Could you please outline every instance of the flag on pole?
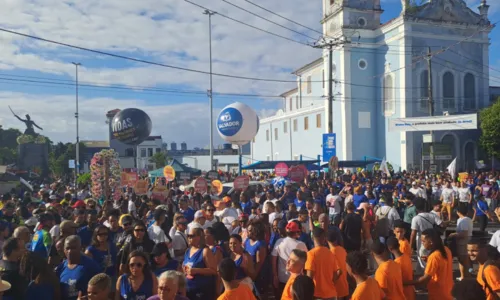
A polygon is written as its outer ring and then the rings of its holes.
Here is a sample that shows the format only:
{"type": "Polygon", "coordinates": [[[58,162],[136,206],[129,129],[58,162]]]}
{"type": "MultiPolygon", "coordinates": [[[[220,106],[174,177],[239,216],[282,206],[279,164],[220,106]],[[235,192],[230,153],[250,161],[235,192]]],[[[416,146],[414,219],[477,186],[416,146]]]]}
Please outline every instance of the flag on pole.
{"type": "Polygon", "coordinates": [[[384,173],[389,177],[391,176],[385,157],[384,157],[380,165],[380,171],[382,171],[384,173]]]}
{"type": "Polygon", "coordinates": [[[456,171],[457,173],[456,166],[456,157],[450,164],[447,168],[449,173],[451,176],[454,181],[456,177],[456,171]]]}

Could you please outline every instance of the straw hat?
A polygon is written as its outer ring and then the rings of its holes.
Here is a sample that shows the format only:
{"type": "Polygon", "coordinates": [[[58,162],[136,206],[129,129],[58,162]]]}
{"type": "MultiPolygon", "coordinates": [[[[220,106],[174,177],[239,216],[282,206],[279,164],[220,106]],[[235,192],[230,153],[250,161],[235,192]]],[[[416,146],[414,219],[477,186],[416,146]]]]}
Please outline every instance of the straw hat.
{"type": "Polygon", "coordinates": [[[9,290],[11,288],[11,284],[8,282],[1,279],[1,276],[0,279],[0,292],[3,292],[9,290]]]}

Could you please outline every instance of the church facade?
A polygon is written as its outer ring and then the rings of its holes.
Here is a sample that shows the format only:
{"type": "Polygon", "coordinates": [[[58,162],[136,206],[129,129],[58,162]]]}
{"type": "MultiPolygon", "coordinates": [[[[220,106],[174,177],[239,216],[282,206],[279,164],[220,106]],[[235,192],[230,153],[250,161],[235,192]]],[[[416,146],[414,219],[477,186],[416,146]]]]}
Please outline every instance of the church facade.
{"type": "MultiPolygon", "coordinates": [[[[322,134],[328,132],[328,123],[331,118],[336,139],[336,154],[339,160],[361,160],[365,158],[385,158],[397,169],[405,170],[427,168],[429,164],[429,150],[423,142],[423,135],[429,132],[390,132],[388,124],[392,118],[424,117],[430,115],[429,91],[433,92],[434,116],[476,113],[479,109],[490,105],[489,78],[489,34],[493,27],[488,19],[488,4],[483,0],[478,8],[472,9],[462,0],[432,0],[420,6],[409,5],[407,0],[401,0],[403,8],[399,16],[381,25],[380,18],[383,11],[379,0],[323,0],[322,24],[325,40],[339,41],[332,54],[333,94],[332,115],[328,114],[328,97],[329,51],[325,48],[321,57],[294,72],[297,77],[297,87],[282,94],[285,103],[275,116],[261,120],[259,132],[252,145],[252,160],[286,160],[315,159],[322,154],[322,134]]],[[[436,163],[440,169],[444,168],[456,157],[460,169],[472,169],[479,156],[479,130],[434,131],[434,144],[436,163]]]]}

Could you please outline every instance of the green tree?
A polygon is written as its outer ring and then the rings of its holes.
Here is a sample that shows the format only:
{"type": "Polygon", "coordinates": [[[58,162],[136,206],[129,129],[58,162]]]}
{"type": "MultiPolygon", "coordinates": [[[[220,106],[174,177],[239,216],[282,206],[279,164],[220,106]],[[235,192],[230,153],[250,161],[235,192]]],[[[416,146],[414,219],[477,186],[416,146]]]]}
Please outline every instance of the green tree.
{"type": "Polygon", "coordinates": [[[157,168],[161,168],[167,165],[167,154],[163,152],[157,152],[159,153],[155,153],[149,160],[151,163],[155,163],[156,167],[157,168]]]}
{"type": "MultiPolygon", "coordinates": [[[[74,144],[70,143],[64,144],[60,142],[52,146],[52,150],[49,155],[49,167],[54,176],[60,177],[72,174],[74,170],[69,168],[69,160],[75,159],[76,153],[76,149],[74,144]]],[[[84,158],[83,153],[87,152],[84,144],[80,142],[80,148],[79,146],[80,154],[80,166],[83,166],[84,158]]]]}
{"type": "Polygon", "coordinates": [[[480,138],[480,143],[483,149],[485,149],[490,156],[499,157],[500,151],[500,101],[497,100],[493,105],[480,111],[480,125],[482,132],[480,138]]]}
{"type": "Polygon", "coordinates": [[[86,173],[79,175],[77,179],[77,183],[81,186],[86,186],[90,184],[91,182],[91,174],[89,173],[86,173]]]}

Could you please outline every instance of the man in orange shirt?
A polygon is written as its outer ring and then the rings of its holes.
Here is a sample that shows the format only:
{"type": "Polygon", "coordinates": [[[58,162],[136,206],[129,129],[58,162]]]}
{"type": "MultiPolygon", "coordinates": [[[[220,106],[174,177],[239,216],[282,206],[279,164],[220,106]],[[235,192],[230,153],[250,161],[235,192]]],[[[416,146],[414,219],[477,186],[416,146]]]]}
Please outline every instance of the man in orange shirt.
{"type": "Polygon", "coordinates": [[[400,247],[399,249],[402,253],[411,257],[412,253],[412,250],[408,241],[405,237],[406,232],[404,222],[401,220],[397,220],[394,224],[394,228],[393,232],[396,238],[399,242],[400,247]]]}
{"type": "Polygon", "coordinates": [[[378,265],[375,275],[375,279],[384,292],[388,300],[405,300],[406,298],[403,291],[403,284],[401,267],[396,263],[393,260],[389,259],[389,253],[387,249],[385,244],[381,243],[379,240],[375,240],[371,248],[372,253],[378,265]]]}
{"type": "Polygon", "coordinates": [[[231,258],[225,258],[220,262],[217,270],[219,275],[222,280],[225,289],[224,293],[219,296],[217,300],[232,300],[236,299],[241,300],[257,300],[253,293],[250,289],[248,285],[241,283],[236,280],[237,270],[235,263],[231,258]]]}
{"type": "Polygon", "coordinates": [[[284,288],[281,298],[281,300],[293,300],[293,297],[291,289],[296,278],[296,277],[302,273],[307,259],[307,252],[297,249],[293,249],[291,253],[289,258],[287,262],[286,269],[290,274],[290,276],[284,288]]]}
{"type": "Polygon", "coordinates": [[[334,255],[336,259],[337,264],[341,272],[339,279],[335,282],[335,286],[337,291],[337,299],[340,300],[346,299],[349,294],[349,287],[347,279],[347,275],[346,262],[347,252],[343,247],[338,244],[341,239],[340,232],[334,231],[328,231],[328,242],[330,250],[334,255]]]}
{"type": "Polygon", "coordinates": [[[385,295],[383,291],[379,286],[376,280],[372,278],[367,275],[368,261],[366,257],[362,252],[358,251],[348,253],[346,260],[346,264],[347,272],[355,279],[356,283],[356,288],[350,300],[382,300],[386,299],[385,295]]]}
{"type": "Polygon", "coordinates": [[[470,258],[472,262],[477,262],[479,265],[477,276],[477,281],[483,288],[487,296],[486,300],[492,300],[500,298],[500,269],[494,264],[492,259],[497,258],[489,257],[488,253],[489,247],[491,247],[492,252],[498,255],[497,249],[484,243],[482,243],[478,240],[470,240],[467,246],[468,253],[470,258]]]}
{"type": "MultiPolygon", "coordinates": [[[[400,246],[399,242],[396,237],[389,237],[386,242],[388,249],[392,254],[395,258],[394,260],[401,268],[402,273],[403,285],[404,285],[404,282],[411,282],[413,279],[413,268],[412,264],[411,257],[403,254],[400,250],[400,246]]],[[[403,286],[403,290],[406,300],[415,300],[416,295],[415,294],[415,290],[413,286],[403,286]]]]}
{"type": "Polygon", "coordinates": [[[315,247],[307,253],[307,259],[305,267],[308,276],[313,279],[315,286],[314,296],[316,299],[329,300],[337,299],[337,292],[335,286],[335,281],[341,276],[341,271],[337,265],[336,259],[332,252],[328,248],[323,246],[326,242],[325,232],[322,228],[316,227],[312,230],[315,247]]]}

